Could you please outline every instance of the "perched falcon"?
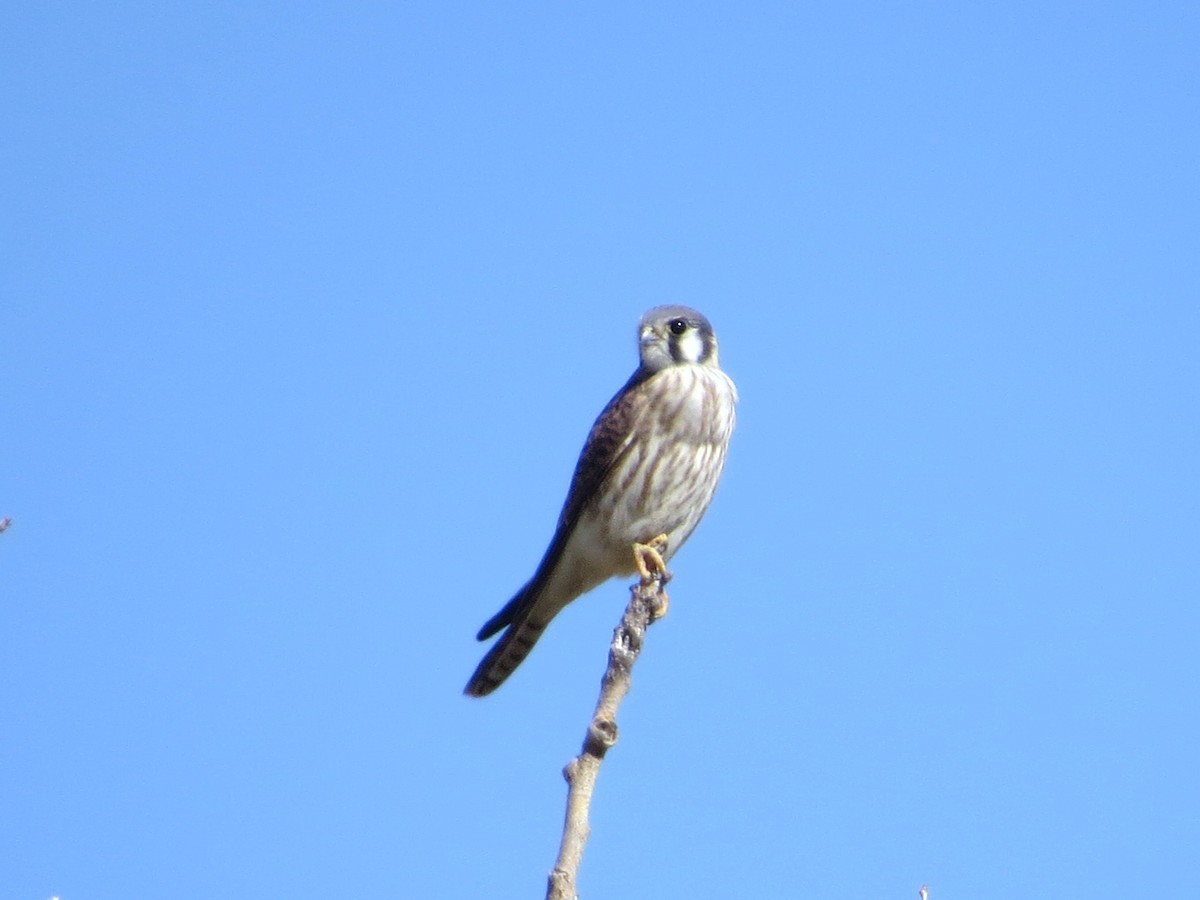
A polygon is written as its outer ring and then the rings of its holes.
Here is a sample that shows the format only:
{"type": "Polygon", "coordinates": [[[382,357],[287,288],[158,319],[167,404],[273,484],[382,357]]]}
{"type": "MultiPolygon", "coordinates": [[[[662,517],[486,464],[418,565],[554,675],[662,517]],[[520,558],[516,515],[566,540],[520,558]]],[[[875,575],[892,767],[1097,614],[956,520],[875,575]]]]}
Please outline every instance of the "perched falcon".
{"type": "Polygon", "coordinates": [[[717,339],[706,317],[684,306],[662,306],[646,312],[639,325],[640,366],[599,415],[583,448],[552,540],[534,576],[476,635],[481,642],[504,630],[465,686],[465,694],[483,697],[497,688],[523,661],[554,616],[570,602],[613,576],[630,576],[641,566],[635,562],[635,544],[661,548],[664,561],[685,543],[710,504],[722,471],[735,418],[736,386],[719,368],[717,339]]]}

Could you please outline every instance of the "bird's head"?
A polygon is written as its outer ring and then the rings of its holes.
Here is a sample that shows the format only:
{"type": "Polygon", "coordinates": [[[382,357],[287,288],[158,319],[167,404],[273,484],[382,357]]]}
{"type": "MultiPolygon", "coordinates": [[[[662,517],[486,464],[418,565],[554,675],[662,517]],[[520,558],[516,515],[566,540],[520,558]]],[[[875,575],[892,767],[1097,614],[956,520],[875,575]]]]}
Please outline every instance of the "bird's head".
{"type": "Polygon", "coordinates": [[[639,348],[642,367],[653,373],[672,366],[694,364],[718,367],[718,343],[709,321],[696,310],[683,306],[661,306],[650,310],[642,317],[639,327],[639,348]]]}

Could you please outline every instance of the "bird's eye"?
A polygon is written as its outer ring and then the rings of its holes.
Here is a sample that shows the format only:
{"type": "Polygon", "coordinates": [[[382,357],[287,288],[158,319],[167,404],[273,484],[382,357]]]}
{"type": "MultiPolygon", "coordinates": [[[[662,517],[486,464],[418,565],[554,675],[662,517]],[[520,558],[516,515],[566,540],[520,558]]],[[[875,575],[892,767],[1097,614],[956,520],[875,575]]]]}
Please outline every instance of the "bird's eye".
{"type": "Polygon", "coordinates": [[[669,324],[670,331],[677,336],[683,334],[687,329],[687,322],[683,319],[679,318],[671,321],[669,324]]]}

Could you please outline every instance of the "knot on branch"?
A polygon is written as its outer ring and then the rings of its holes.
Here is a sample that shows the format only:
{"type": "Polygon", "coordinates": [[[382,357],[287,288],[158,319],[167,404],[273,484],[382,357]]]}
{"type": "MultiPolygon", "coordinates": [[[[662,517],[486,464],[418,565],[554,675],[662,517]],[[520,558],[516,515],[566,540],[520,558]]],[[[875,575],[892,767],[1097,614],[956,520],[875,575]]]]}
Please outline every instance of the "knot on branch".
{"type": "Polygon", "coordinates": [[[548,887],[547,896],[556,898],[560,897],[578,900],[578,896],[574,891],[574,879],[572,873],[557,866],[548,876],[548,887]]]}
{"type": "Polygon", "coordinates": [[[605,716],[597,715],[590,723],[583,751],[602,758],[609,749],[614,746],[618,738],[618,728],[614,719],[605,716]]]}
{"type": "Polygon", "coordinates": [[[644,627],[635,622],[623,622],[614,633],[614,639],[610,649],[613,660],[628,669],[641,650],[644,642],[644,627]]]}

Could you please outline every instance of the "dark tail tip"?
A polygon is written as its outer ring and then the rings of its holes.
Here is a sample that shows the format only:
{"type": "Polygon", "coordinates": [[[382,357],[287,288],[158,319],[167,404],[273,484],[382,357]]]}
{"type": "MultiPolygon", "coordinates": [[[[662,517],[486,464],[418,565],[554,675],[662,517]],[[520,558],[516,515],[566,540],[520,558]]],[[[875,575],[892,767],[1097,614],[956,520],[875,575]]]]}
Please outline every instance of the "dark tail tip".
{"type": "Polygon", "coordinates": [[[490,649],[478,666],[465,687],[464,694],[468,696],[483,697],[495,691],[515,670],[531,651],[542,632],[542,626],[526,622],[519,626],[511,626],[490,649]]]}

